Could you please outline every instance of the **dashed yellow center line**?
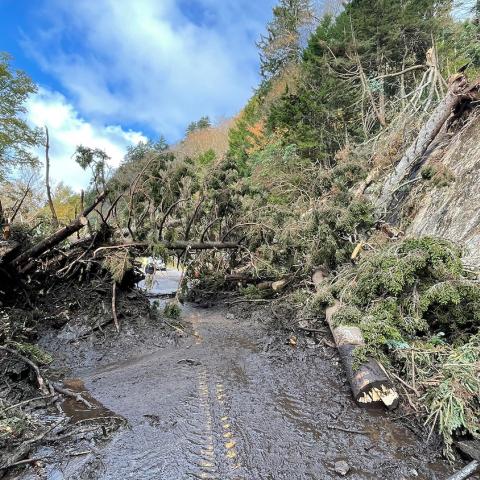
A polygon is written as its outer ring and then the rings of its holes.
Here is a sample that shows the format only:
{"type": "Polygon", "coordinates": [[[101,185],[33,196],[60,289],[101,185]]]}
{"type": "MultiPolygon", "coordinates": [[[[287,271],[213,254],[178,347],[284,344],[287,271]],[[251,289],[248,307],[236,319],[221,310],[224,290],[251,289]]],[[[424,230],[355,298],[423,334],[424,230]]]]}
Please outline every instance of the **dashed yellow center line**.
{"type": "MultiPolygon", "coordinates": [[[[205,419],[205,438],[200,448],[200,460],[197,465],[201,470],[197,477],[203,479],[214,479],[218,477],[214,474],[217,469],[216,453],[214,444],[212,411],[210,399],[209,379],[208,370],[204,367],[198,371],[197,386],[201,410],[205,419]]],[[[221,417],[221,439],[223,436],[223,453],[224,457],[228,463],[230,469],[235,470],[242,467],[238,459],[237,444],[229,418],[226,414],[221,417]]],[[[228,399],[223,383],[217,382],[215,386],[215,398],[223,411],[225,408],[225,404],[228,399]]],[[[199,345],[203,343],[203,339],[197,328],[198,322],[197,315],[191,317],[191,321],[195,345],[199,345]]]]}
{"type": "Polygon", "coordinates": [[[199,396],[201,410],[205,419],[205,429],[206,433],[204,441],[200,449],[200,457],[201,459],[198,464],[201,470],[199,477],[203,479],[213,479],[211,470],[216,470],[216,465],[215,452],[213,436],[213,425],[210,402],[208,382],[209,382],[208,373],[204,367],[198,373],[198,377],[197,388],[199,396]]]}
{"type": "MultiPolygon", "coordinates": [[[[225,415],[220,418],[223,431],[224,443],[224,456],[228,459],[231,469],[237,469],[241,467],[240,461],[234,461],[238,457],[236,446],[237,444],[228,415],[225,415]]],[[[223,407],[225,403],[227,396],[223,384],[217,381],[216,388],[216,398],[220,406],[223,407]]]]}
{"type": "Polygon", "coordinates": [[[191,323],[193,332],[192,334],[195,338],[195,345],[199,345],[203,342],[203,338],[197,329],[197,323],[198,323],[197,319],[197,315],[192,315],[190,318],[191,323]]]}

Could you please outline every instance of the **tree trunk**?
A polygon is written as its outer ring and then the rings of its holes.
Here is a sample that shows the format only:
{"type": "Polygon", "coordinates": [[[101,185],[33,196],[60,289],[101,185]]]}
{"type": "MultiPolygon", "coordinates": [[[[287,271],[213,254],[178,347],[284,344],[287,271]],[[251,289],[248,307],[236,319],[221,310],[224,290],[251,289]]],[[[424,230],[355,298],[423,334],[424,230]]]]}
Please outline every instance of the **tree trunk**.
{"type": "Polygon", "coordinates": [[[62,228],[52,235],[22,253],[11,262],[13,266],[20,270],[23,273],[29,269],[30,269],[30,264],[22,269],[21,267],[28,262],[39,257],[42,254],[85,226],[88,222],[86,216],[95,209],[95,207],[105,199],[107,192],[104,192],[96,198],[92,205],[86,209],[72,222],[68,225],[62,228]]]}
{"type": "Polygon", "coordinates": [[[0,227],[3,227],[4,221],[4,217],[3,206],[0,198],[0,227]]]}
{"type": "MultiPolygon", "coordinates": [[[[239,244],[235,242],[224,242],[214,241],[202,242],[178,240],[170,242],[162,241],[157,242],[156,244],[170,250],[183,250],[187,249],[192,250],[227,249],[235,249],[239,248],[239,244]]],[[[108,249],[136,247],[140,248],[145,247],[149,247],[152,245],[147,242],[132,242],[129,243],[100,247],[96,250],[104,249],[108,249]]]]}
{"type": "Polygon", "coordinates": [[[460,76],[451,85],[446,95],[431,115],[416,137],[384,184],[383,188],[377,203],[378,210],[383,211],[387,210],[395,191],[402,181],[415,166],[439,133],[454,109],[464,97],[465,88],[467,85],[466,77],[460,76]]]}
{"type": "Polygon", "coordinates": [[[222,242],[210,241],[206,242],[184,241],[174,241],[172,242],[160,242],[168,249],[179,250],[184,249],[197,250],[220,249],[235,249],[239,247],[239,244],[235,242],[222,242]]]}
{"type": "Polygon", "coordinates": [[[359,328],[354,326],[335,326],[333,322],[333,317],[342,305],[338,301],[334,306],[327,308],[326,319],[332,332],[338,351],[347,374],[353,395],[356,401],[361,404],[366,405],[384,404],[387,408],[392,409],[396,408],[399,400],[398,395],[389,379],[380,365],[376,360],[370,359],[365,363],[361,365],[358,369],[354,368],[355,364],[355,359],[354,352],[357,347],[365,345],[363,336],[359,328]]]}
{"type": "Polygon", "coordinates": [[[48,128],[49,127],[45,126],[46,139],[45,150],[45,157],[46,173],[45,178],[46,190],[49,207],[51,211],[53,223],[54,227],[58,227],[59,223],[54,206],[51,195],[50,182],[49,175],[50,171],[50,167],[49,148],[50,148],[49,141],[49,133],[48,128]]]}

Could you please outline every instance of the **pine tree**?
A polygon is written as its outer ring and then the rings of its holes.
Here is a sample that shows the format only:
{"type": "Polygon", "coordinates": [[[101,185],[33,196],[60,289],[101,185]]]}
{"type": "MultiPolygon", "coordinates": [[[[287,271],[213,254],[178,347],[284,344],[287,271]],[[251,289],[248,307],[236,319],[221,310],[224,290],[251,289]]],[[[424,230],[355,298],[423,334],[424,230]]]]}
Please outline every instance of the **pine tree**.
{"type": "Polygon", "coordinates": [[[186,132],[186,136],[187,136],[200,129],[208,128],[212,126],[211,121],[209,117],[207,116],[202,116],[198,121],[194,121],[190,123],[187,127],[186,132]]]}
{"type": "Polygon", "coordinates": [[[298,63],[301,59],[302,47],[301,43],[303,29],[313,22],[314,16],[313,6],[311,0],[280,0],[279,5],[273,8],[273,19],[267,26],[267,35],[262,35],[257,45],[260,51],[261,71],[261,75],[264,80],[268,80],[285,70],[289,65],[298,63]]]}
{"type": "Polygon", "coordinates": [[[211,126],[211,122],[209,117],[207,116],[203,116],[197,121],[196,125],[196,129],[199,129],[208,128],[211,126]]]}
{"type": "MultiPolygon", "coordinates": [[[[449,0],[352,0],[345,4],[344,10],[337,17],[325,16],[309,40],[300,66],[302,80],[294,93],[287,93],[271,108],[268,123],[270,130],[283,130],[286,142],[297,144],[306,155],[328,164],[334,153],[348,141],[362,141],[382,125],[388,123],[388,102],[399,94],[401,88],[399,72],[409,67],[424,64],[427,52],[432,45],[432,39],[441,31],[443,19],[451,4],[449,0]],[[364,103],[365,109],[359,108],[364,103]]],[[[415,75],[405,75],[403,88],[407,91],[415,87],[415,75]]]]}

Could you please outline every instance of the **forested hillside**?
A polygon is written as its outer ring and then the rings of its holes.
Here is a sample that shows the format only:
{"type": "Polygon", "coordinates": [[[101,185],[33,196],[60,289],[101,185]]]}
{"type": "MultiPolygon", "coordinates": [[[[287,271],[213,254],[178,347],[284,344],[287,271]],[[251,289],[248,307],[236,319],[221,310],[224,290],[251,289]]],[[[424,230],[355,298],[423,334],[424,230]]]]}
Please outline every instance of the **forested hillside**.
{"type": "MultiPolygon", "coordinates": [[[[478,282],[478,181],[471,181],[479,173],[478,140],[480,69],[480,3],[445,0],[352,0],[324,12],[307,0],[280,0],[258,46],[261,62],[261,83],[237,117],[214,124],[207,116],[190,123],[181,142],[170,146],[162,139],[131,146],[120,168],[109,172],[104,151],[78,146],[75,158],[84,169],[91,171],[91,187],[81,197],[60,184],[49,201],[44,197],[42,185],[9,174],[21,164],[32,164],[28,147],[39,143],[46,147],[45,132],[33,131],[19,118],[25,99],[36,88],[23,73],[13,73],[7,57],[0,62],[0,154],[2,182],[2,219],[6,239],[19,241],[21,248],[5,262],[24,274],[61,272],[60,277],[87,279],[85,259],[95,251],[100,257],[98,267],[116,287],[124,284],[140,251],[185,266],[181,292],[173,302],[210,297],[222,291],[239,292],[246,301],[278,300],[284,314],[278,314],[278,329],[315,331],[334,306],[330,327],[359,327],[364,342],[353,352],[353,372],[373,358],[382,364],[405,404],[432,431],[442,434],[445,454],[453,460],[453,439],[480,437],[480,286],[478,282]],[[53,254],[57,242],[35,251],[35,246],[63,226],[76,224],[68,233],[84,232],[73,243],[75,256],[53,254]],[[88,222],[79,216],[90,205],[96,207],[88,222]]],[[[0,328],[0,341],[9,345],[14,341],[30,342],[28,335],[9,325],[13,317],[0,328]]]]}

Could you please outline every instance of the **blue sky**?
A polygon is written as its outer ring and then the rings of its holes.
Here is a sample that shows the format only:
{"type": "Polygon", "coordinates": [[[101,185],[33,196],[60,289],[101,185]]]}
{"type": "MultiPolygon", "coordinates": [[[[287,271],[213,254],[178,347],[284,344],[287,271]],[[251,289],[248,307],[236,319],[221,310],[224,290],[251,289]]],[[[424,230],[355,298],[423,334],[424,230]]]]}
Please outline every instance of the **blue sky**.
{"type": "Polygon", "coordinates": [[[162,133],[171,144],[181,138],[188,123],[206,114],[215,119],[232,116],[241,109],[258,83],[258,55],[255,44],[270,18],[274,0],[0,0],[0,51],[6,51],[14,55],[14,65],[26,71],[39,86],[39,93],[30,100],[28,118],[34,125],[49,125],[52,143],[52,168],[57,181],[62,180],[76,188],[83,187],[87,178],[70,159],[78,143],[105,149],[112,157],[112,166],[117,166],[127,146],[147,137],[155,139],[162,133]]]}

